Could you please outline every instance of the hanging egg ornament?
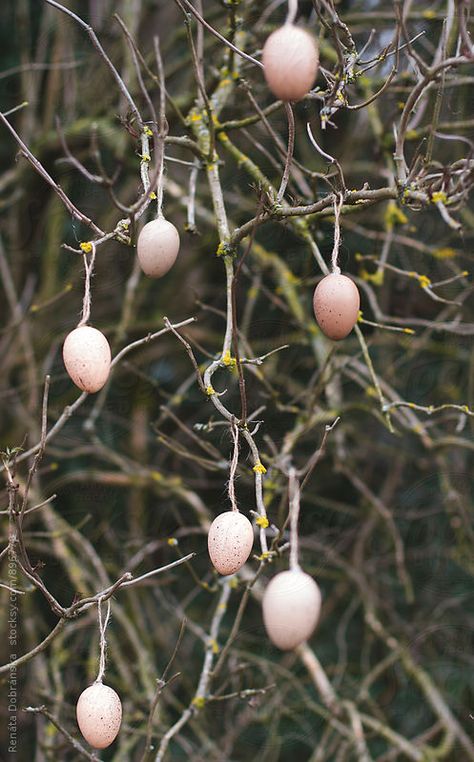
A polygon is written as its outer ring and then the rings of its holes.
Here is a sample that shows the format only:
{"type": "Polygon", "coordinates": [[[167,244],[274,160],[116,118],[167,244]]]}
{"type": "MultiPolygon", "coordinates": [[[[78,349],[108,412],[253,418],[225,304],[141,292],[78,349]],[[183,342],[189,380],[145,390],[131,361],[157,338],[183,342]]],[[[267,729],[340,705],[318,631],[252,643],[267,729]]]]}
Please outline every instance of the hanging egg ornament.
{"type": "Polygon", "coordinates": [[[63,360],[68,374],[76,386],[89,393],[94,393],[100,390],[105,384],[109,377],[111,364],[111,351],[110,346],[104,334],[92,326],[82,325],[70,332],[66,338],[63,347],[63,360]]]}
{"type": "Polygon", "coordinates": [[[208,535],[208,550],[213,565],[220,574],[225,576],[233,574],[239,570],[246,562],[252,549],[254,538],[254,534],[252,525],[248,518],[237,510],[230,510],[222,513],[213,520],[208,535]]]}
{"type": "Polygon", "coordinates": [[[84,738],[93,748],[103,749],[111,745],[119,732],[122,716],[122,705],[118,694],[110,687],[100,682],[92,685],[83,691],[78,700],[76,708],[77,723],[84,738]]]}
{"type": "Polygon", "coordinates": [[[180,243],[179,234],[175,225],[161,217],[148,223],[142,228],[137,241],[137,254],[142,271],[148,276],[154,278],[159,278],[165,275],[171,268],[176,260],[179,251],[180,243]]]}
{"type": "Polygon", "coordinates": [[[262,58],[265,78],[269,87],[275,96],[283,101],[299,101],[309,92],[313,85],[318,71],[319,59],[318,47],[315,38],[308,32],[292,24],[285,24],[270,35],[266,41],[263,49],[262,58]]]}
{"type": "Polygon", "coordinates": [[[339,273],[333,273],[326,276],[320,281],[315,290],[313,300],[314,313],[318,324],[324,334],[329,338],[336,341],[343,339],[350,333],[357,321],[360,307],[360,297],[358,289],[354,282],[348,277],[339,273]]]}
{"type": "Polygon", "coordinates": [[[310,638],[318,622],[321,606],[321,594],[318,586],[312,577],[298,568],[282,572],[273,577],[265,591],[263,599],[263,614],[264,624],[268,635],[273,644],[282,650],[289,650],[293,649],[310,638]]]}

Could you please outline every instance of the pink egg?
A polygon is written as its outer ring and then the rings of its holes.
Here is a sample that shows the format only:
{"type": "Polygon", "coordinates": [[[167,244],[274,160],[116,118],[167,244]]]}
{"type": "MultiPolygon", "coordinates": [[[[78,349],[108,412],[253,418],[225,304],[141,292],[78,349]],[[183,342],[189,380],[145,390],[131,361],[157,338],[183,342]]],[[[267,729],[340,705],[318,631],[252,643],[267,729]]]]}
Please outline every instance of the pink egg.
{"type": "Polygon", "coordinates": [[[68,334],[63,346],[63,358],[66,369],[73,382],[82,390],[92,394],[99,391],[105,384],[109,376],[111,363],[111,352],[109,344],[105,336],[98,330],[90,326],[80,326],[68,334]]]}
{"type": "Polygon", "coordinates": [[[273,577],[265,591],[263,599],[263,617],[266,630],[271,641],[282,650],[290,650],[309,639],[315,628],[319,618],[321,603],[321,594],[318,586],[311,576],[299,569],[282,572],[273,577]]]}
{"type": "Polygon", "coordinates": [[[297,101],[304,97],[312,87],[316,78],[319,60],[318,49],[316,41],[308,32],[292,24],[286,24],[270,35],[264,45],[262,57],[265,77],[270,88],[276,97],[284,101],[297,101]]]}
{"type": "Polygon", "coordinates": [[[173,265],[178,255],[180,244],[179,234],[175,226],[163,218],[159,218],[146,224],[140,232],[137,243],[137,253],[141,268],[146,275],[155,278],[159,278],[166,274],[173,265]]]}
{"type": "Polygon", "coordinates": [[[326,276],[320,281],[315,290],[313,300],[314,313],[319,326],[324,334],[329,338],[336,341],[344,338],[350,333],[357,321],[360,307],[360,296],[356,285],[350,278],[344,275],[334,273],[326,276]]]}
{"type": "Polygon", "coordinates": [[[233,574],[239,570],[247,560],[252,549],[254,538],[254,534],[252,525],[248,518],[238,511],[231,510],[223,513],[216,517],[211,525],[208,536],[208,550],[213,565],[218,572],[224,576],[233,574]]]}
{"type": "Polygon", "coordinates": [[[93,748],[100,749],[106,748],[115,740],[120,728],[122,716],[122,706],[118,694],[111,688],[101,683],[95,683],[83,691],[78,700],[76,710],[76,715],[79,728],[84,738],[93,748]]]}

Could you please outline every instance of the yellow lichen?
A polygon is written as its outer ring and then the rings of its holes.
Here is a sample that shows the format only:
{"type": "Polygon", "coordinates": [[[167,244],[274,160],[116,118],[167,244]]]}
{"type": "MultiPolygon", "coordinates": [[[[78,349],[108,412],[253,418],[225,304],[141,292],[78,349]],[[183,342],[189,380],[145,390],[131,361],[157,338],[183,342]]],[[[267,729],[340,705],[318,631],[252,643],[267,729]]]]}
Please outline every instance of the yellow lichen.
{"type": "Polygon", "coordinates": [[[445,204],[447,200],[446,192],[442,191],[437,191],[432,194],[431,198],[433,203],[436,204],[441,203],[445,204]]]}
{"type": "Polygon", "coordinates": [[[372,283],[377,286],[383,285],[384,275],[384,271],[381,267],[374,273],[369,273],[365,268],[361,268],[359,272],[359,276],[364,280],[372,283]]]}
{"type": "Polygon", "coordinates": [[[390,201],[387,205],[385,213],[385,223],[386,227],[390,230],[397,224],[406,224],[408,221],[408,219],[404,212],[400,209],[394,201],[390,201]]]}
{"type": "Polygon", "coordinates": [[[450,259],[455,257],[458,253],[451,247],[443,247],[435,249],[431,252],[433,256],[437,259],[450,259]]]}
{"type": "Polygon", "coordinates": [[[431,280],[425,275],[419,275],[418,278],[421,287],[423,288],[427,288],[431,286],[431,280]]]}
{"type": "Polygon", "coordinates": [[[234,367],[236,364],[236,359],[232,357],[229,350],[226,350],[226,351],[223,355],[221,360],[222,364],[226,366],[227,367],[234,367]]]}

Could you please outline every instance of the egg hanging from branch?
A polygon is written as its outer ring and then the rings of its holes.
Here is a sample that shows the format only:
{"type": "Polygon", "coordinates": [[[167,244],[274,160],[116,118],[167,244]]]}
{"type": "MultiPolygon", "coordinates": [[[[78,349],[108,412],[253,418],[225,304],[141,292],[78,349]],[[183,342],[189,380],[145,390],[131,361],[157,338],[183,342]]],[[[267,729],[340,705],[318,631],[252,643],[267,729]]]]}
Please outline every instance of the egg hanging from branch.
{"type": "Polygon", "coordinates": [[[94,393],[100,390],[108,380],[111,364],[111,351],[109,343],[102,332],[90,326],[84,325],[78,327],[69,333],[65,340],[63,347],[63,360],[68,374],[76,386],[89,393],[94,393]]]}
{"type": "Polygon", "coordinates": [[[263,616],[265,628],[271,641],[281,650],[289,650],[293,649],[310,638],[318,622],[321,606],[321,595],[319,587],[310,575],[298,568],[281,572],[272,578],[265,591],[263,599],[263,616]]]}
{"type": "Polygon", "coordinates": [[[314,313],[318,324],[324,334],[329,338],[336,341],[343,339],[350,333],[357,321],[360,307],[360,295],[356,285],[352,279],[339,273],[333,273],[326,276],[320,281],[315,290],[313,300],[314,313]]]}
{"type": "Polygon", "coordinates": [[[85,740],[94,748],[103,749],[111,745],[119,731],[122,718],[122,706],[121,701],[116,691],[100,682],[93,684],[83,691],[78,700],[76,708],[76,715],[79,728],[85,740]]]}
{"type": "Polygon", "coordinates": [[[175,262],[180,248],[180,237],[175,225],[161,217],[147,223],[142,229],[137,239],[137,254],[142,271],[148,276],[154,278],[159,278],[165,275],[171,268],[175,262]]]}
{"type": "Polygon", "coordinates": [[[213,520],[208,535],[208,550],[213,565],[220,574],[225,576],[233,574],[239,570],[246,562],[252,549],[254,538],[254,534],[252,525],[248,518],[237,510],[230,510],[222,513],[213,520]]]}
{"type": "Polygon", "coordinates": [[[318,47],[315,38],[308,32],[292,24],[285,24],[270,35],[266,41],[263,49],[262,58],[264,73],[268,86],[276,97],[286,102],[300,100],[309,92],[313,85],[318,71],[319,59],[318,47]]]}

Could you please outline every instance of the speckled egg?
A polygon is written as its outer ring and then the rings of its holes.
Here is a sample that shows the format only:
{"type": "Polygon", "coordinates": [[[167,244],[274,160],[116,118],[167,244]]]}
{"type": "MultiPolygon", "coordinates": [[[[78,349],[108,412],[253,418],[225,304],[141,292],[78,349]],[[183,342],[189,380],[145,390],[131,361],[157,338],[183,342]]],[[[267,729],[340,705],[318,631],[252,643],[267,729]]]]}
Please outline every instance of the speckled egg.
{"type": "Polygon", "coordinates": [[[83,691],[78,700],[76,711],[76,715],[79,728],[84,738],[93,748],[100,749],[106,748],[115,740],[120,728],[122,716],[122,708],[121,701],[117,693],[110,687],[99,682],[92,685],[83,691]]]}
{"type": "Polygon", "coordinates": [[[265,591],[263,599],[263,617],[266,630],[271,641],[282,650],[290,650],[309,639],[315,628],[319,618],[321,603],[321,594],[318,586],[311,576],[299,569],[282,572],[273,577],[265,591]]]}
{"type": "Polygon", "coordinates": [[[306,31],[292,24],[286,24],[270,35],[264,45],[262,59],[266,81],[275,96],[284,101],[297,101],[303,98],[313,86],[317,74],[319,59],[317,43],[313,36],[306,31]]]}
{"type": "Polygon", "coordinates": [[[159,278],[165,275],[173,265],[178,255],[180,244],[179,234],[175,226],[163,218],[159,218],[146,224],[140,232],[137,243],[137,253],[141,268],[146,275],[155,278],[159,278]]]}
{"type": "Polygon", "coordinates": [[[63,358],[66,369],[74,384],[83,391],[94,393],[100,390],[105,384],[110,374],[111,360],[111,349],[105,336],[98,330],[90,326],[83,325],[77,328],[68,334],[63,346],[63,358]]]}
{"type": "Polygon", "coordinates": [[[326,276],[320,281],[315,290],[313,300],[314,313],[318,324],[324,334],[329,338],[336,341],[343,339],[350,333],[357,321],[360,304],[360,297],[358,289],[354,282],[345,275],[333,273],[326,276]]]}
{"type": "Polygon", "coordinates": [[[252,549],[254,538],[254,534],[252,525],[248,518],[238,511],[233,510],[221,513],[212,523],[208,535],[208,550],[213,565],[218,572],[224,576],[233,574],[239,570],[247,560],[252,549]]]}

